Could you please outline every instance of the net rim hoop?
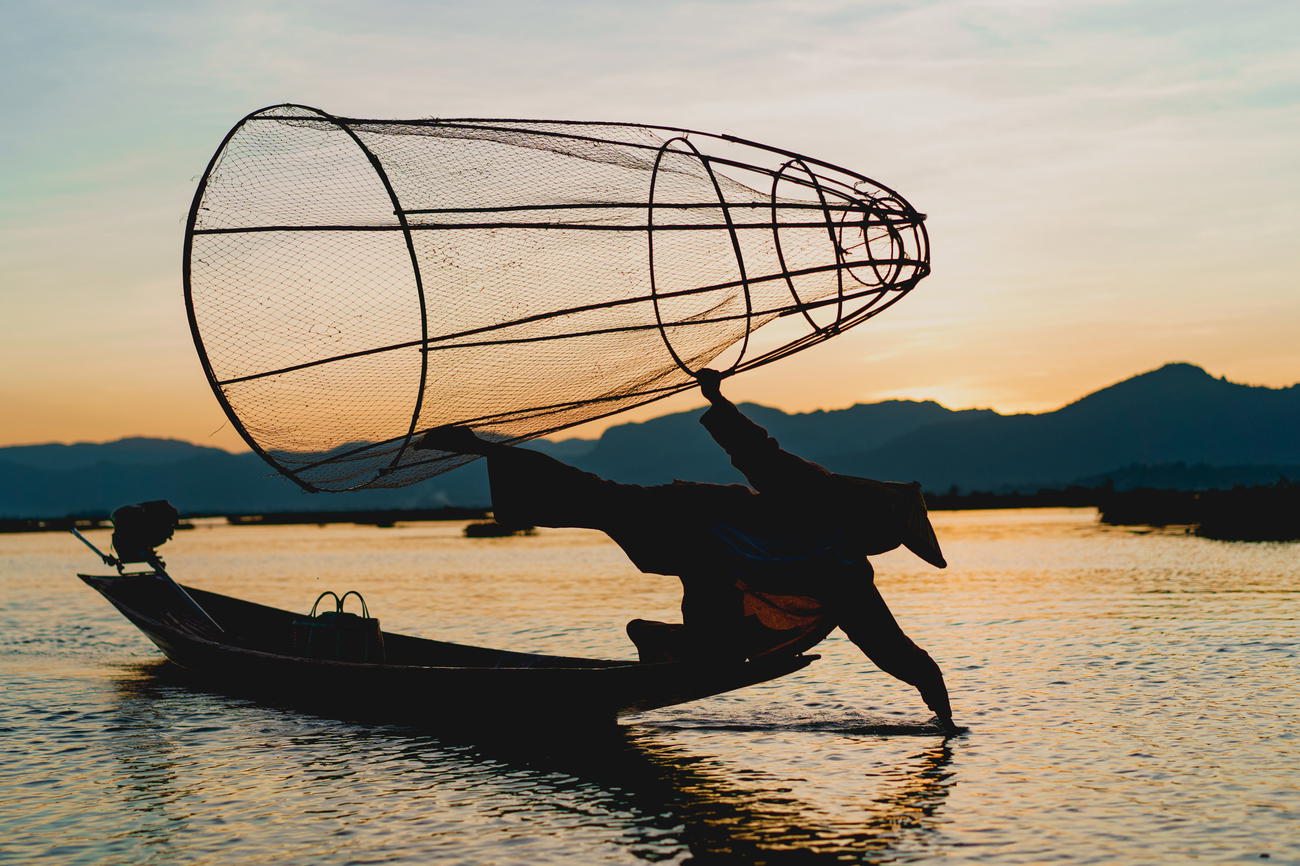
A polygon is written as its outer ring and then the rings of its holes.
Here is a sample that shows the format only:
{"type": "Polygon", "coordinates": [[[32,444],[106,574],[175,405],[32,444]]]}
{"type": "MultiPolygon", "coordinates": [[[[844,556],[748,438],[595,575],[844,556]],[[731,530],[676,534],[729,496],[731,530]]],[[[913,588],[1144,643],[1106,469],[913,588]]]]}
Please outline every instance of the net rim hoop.
{"type": "Polygon", "coordinates": [[[246,124],[264,112],[284,108],[292,108],[315,112],[327,117],[325,113],[309,106],[288,103],[264,106],[242,117],[225,135],[211,156],[197,185],[187,217],[183,246],[182,269],[183,296],[192,339],[206,379],[228,420],[253,452],[300,488],[307,492],[318,492],[318,489],[299,478],[264,449],[247,429],[226,396],[216,376],[202,337],[193,300],[192,262],[194,233],[199,211],[205,196],[212,173],[229,143],[246,124]]]}
{"type": "MultiPolygon", "coordinates": [[[[773,175],[770,197],[773,244],[788,288],[796,303],[802,306],[804,302],[798,292],[786,261],[780,229],[777,224],[777,194],[780,183],[789,168],[796,163],[811,179],[816,176],[803,157],[796,156],[786,161],[773,175]]],[[[838,299],[835,324],[824,328],[816,323],[808,309],[800,309],[813,332],[818,333],[825,331],[832,335],[838,332],[838,323],[843,319],[844,291],[843,273],[845,260],[844,251],[834,235],[834,229],[828,229],[836,260],[837,290],[838,299]]],[[[824,190],[817,185],[818,199],[828,223],[831,218],[824,190]]],[[[849,211],[840,217],[842,221],[849,211]]]]}
{"type": "MultiPolygon", "coordinates": [[[[231,404],[216,376],[202,337],[193,300],[192,257],[196,222],[213,172],[230,142],[248,122],[259,119],[267,112],[286,108],[310,112],[344,132],[358,148],[376,173],[389,198],[403,234],[412,268],[420,312],[422,342],[428,341],[428,314],[419,265],[406,215],[381,162],[350,127],[346,120],[314,107],[295,103],[278,103],[260,108],[244,116],[227,132],[209,160],[196,188],[187,217],[183,248],[182,271],[183,294],[190,331],[205,376],[218,402],[231,424],[254,453],[306,492],[323,492],[320,488],[302,479],[263,448],[246,427],[231,404]]],[[[416,430],[427,386],[428,356],[422,352],[419,386],[408,430],[392,461],[380,474],[393,469],[404,454],[416,430]]]]}
{"type": "Polygon", "coordinates": [[[751,336],[753,308],[750,287],[740,243],[729,207],[711,163],[685,135],[679,135],[664,142],[658,150],[651,174],[648,192],[647,225],[648,273],[652,303],[660,336],[670,355],[679,368],[693,378],[695,374],[678,354],[668,336],[660,307],[654,261],[654,216],[655,206],[654,193],[663,157],[667,153],[675,153],[694,157],[706,170],[724,218],[737,267],[745,302],[745,334],[736,360],[725,373],[734,373],[744,360],[751,336]],[[670,149],[675,142],[682,142],[690,151],[670,149]]]}
{"type": "MultiPolygon", "coordinates": [[[[429,335],[427,303],[418,256],[405,210],[380,159],[373,153],[346,122],[333,117],[337,124],[353,141],[366,157],[377,175],[390,199],[394,214],[400,224],[411,265],[420,313],[422,342],[427,344],[429,335]]],[[[419,385],[408,429],[402,444],[396,451],[388,466],[378,470],[377,475],[381,476],[396,469],[410,444],[417,428],[427,388],[429,356],[427,352],[421,352],[419,385]]]]}

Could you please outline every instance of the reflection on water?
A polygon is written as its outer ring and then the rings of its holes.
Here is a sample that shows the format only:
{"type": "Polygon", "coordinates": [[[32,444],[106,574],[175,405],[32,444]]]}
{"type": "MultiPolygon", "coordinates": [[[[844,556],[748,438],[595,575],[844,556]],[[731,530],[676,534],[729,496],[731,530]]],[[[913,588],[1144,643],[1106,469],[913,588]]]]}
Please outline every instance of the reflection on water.
{"type": "Polygon", "coordinates": [[[951,784],[949,745],[932,737],[918,741],[887,775],[867,781],[852,825],[838,827],[764,772],[733,772],[712,756],[674,745],[666,731],[632,726],[564,736],[455,738],[395,726],[361,727],[321,720],[191,688],[161,663],[142,665],[115,681],[116,697],[103,729],[114,761],[113,821],[126,823],[134,857],[169,861],[193,852],[190,841],[222,847],[214,832],[235,842],[244,825],[265,837],[268,822],[276,822],[275,846],[306,859],[324,858],[360,837],[379,836],[401,845],[407,858],[448,853],[439,811],[465,811],[455,821],[477,828],[471,845],[458,835],[453,853],[471,860],[509,850],[512,862],[555,856],[555,841],[585,836],[637,859],[664,863],[684,856],[749,863],[778,862],[798,856],[801,862],[887,861],[900,840],[919,841],[929,830],[951,784]],[[295,798],[304,821],[284,821],[285,797],[295,798]],[[202,815],[208,827],[196,827],[189,817],[202,815]],[[249,785],[250,777],[273,782],[249,785]]]}
{"type": "MultiPolygon", "coordinates": [[[[876,671],[841,637],[818,647],[824,658],[796,674],[731,694],[644,714],[605,736],[541,737],[530,726],[548,707],[519,706],[515,737],[475,741],[400,727],[359,725],[193,688],[158,664],[158,651],[71,573],[92,566],[78,545],[55,535],[0,536],[0,860],[76,863],[383,862],[513,863],[916,862],[1077,863],[1300,860],[1300,738],[1296,737],[1300,545],[1218,543],[1174,534],[1135,534],[1097,525],[1090,511],[1050,510],[935,514],[951,568],[939,573],[902,552],[876,558],[880,586],[906,628],[946,669],[958,718],[972,733],[946,742],[922,732],[928,713],[912,690],[876,671]]],[[[213,528],[179,534],[167,551],[174,573],[195,585],[285,608],[305,610],[321,589],[359,588],[388,629],[464,642],[543,652],[629,658],[623,623],[632,618],[670,619],[678,600],[675,580],[637,574],[618,550],[594,532],[545,531],[533,538],[467,541],[456,524],[379,529],[354,527],[213,528]]]]}

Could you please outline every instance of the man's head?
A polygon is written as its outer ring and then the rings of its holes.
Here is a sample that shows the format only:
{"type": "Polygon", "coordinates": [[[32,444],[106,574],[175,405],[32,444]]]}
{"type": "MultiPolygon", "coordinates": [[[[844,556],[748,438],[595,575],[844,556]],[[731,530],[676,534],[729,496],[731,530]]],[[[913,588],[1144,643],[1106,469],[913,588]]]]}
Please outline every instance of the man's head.
{"type": "Polygon", "coordinates": [[[882,553],[902,545],[931,565],[945,569],[947,564],[932,526],[919,482],[884,482],[850,476],[835,476],[848,483],[860,508],[864,507],[868,524],[865,534],[869,555],[882,553]]]}

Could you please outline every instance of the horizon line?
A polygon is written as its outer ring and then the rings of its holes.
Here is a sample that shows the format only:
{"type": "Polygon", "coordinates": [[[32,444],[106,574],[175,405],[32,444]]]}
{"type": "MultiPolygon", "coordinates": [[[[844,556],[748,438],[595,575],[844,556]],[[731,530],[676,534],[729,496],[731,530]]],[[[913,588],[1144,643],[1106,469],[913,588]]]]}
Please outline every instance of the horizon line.
{"type": "MultiPolygon", "coordinates": [[[[1099,387],[1053,408],[1039,411],[1005,411],[989,406],[950,407],[933,398],[924,398],[896,396],[865,402],[858,401],[846,406],[798,411],[791,411],[751,400],[741,400],[735,405],[750,405],[781,412],[790,416],[847,411],[860,406],[868,406],[894,402],[931,403],[951,412],[987,411],[1003,417],[1022,415],[1046,415],[1063,409],[1110,388],[1171,367],[1189,367],[1199,371],[1209,378],[1239,386],[1279,391],[1300,386],[1300,381],[1288,385],[1274,386],[1229,380],[1225,375],[1215,376],[1199,364],[1186,361],[1171,361],[1099,387]]],[[[134,434],[101,441],[79,440],[51,440],[40,442],[20,442],[0,444],[0,449],[49,446],[105,445],[132,440],[145,440],[183,443],[194,447],[209,448],[232,454],[252,453],[252,449],[233,451],[218,445],[209,445],[178,437],[141,434],[134,434]]],[[[674,415],[695,411],[699,406],[661,414],[644,420],[630,421],[610,425],[594,436],[570,436],[557,439],[554,434],[536,438],[553,442],[576,441],[598,441],[610,427],[647,423],[674,415]]]]}

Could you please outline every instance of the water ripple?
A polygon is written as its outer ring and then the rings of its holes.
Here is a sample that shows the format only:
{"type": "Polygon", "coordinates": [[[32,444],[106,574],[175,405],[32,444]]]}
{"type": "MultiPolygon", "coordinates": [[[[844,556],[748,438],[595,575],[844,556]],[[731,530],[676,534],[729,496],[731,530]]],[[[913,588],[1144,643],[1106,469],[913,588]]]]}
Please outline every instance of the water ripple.
{"type": "MultiPolygon", "coordinates": [[[[0,781],[0,860],[76,863],[628,863],[1061,862],[1300,861],[1300,748],[1297,743],[1295,546],[1222,544],[1171,534],[1134,535],[1099,528],[1085,511],[937,514],[952,569],[935,573],[902,553],[879,557],[880,586],[908,631],[944,665],[967,736],[937,737],[915,692],[872,669],[845,639],[832,637],[815,665],[777,682],[641,716],[605,733],[542,734],[529,726],[539,708],[521,706],[514,734],[485,740],[324,718],[195,688],[159,663],[154,648],[70,573],[86,562],[62,539],[37,535],[0,538],[5,596],[0,603],[0,781]]],[[[491,545],[465,544],[450,524],[392,529],[290,527],[199,530],[177,537],[168,560],[197,585],[283,607],[304,608],[321,588],[359,588],[390,629],[529,650],[629,658],[621,624],[632,617],[673,618],[677,592],[673,580],[637,574],[597,533],[554,531],[491,545]]]]}

